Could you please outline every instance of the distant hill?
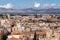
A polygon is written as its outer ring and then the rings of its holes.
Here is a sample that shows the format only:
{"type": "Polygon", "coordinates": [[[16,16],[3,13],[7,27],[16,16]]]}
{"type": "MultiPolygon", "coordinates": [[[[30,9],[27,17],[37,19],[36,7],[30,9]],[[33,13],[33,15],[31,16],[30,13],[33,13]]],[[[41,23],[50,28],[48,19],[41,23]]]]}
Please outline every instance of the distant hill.
{"type": "Polygon", "coordinates": [[[8,14],[6,13],[13,14],[20,14],[24,15],[35,14],[60,14],[60,9],[58,8],[53,8],[43,9],[37,8],[39,9],[35,8],[31,8],[21,9],[10,9],[0,8],[0,14],[8,14]]]}

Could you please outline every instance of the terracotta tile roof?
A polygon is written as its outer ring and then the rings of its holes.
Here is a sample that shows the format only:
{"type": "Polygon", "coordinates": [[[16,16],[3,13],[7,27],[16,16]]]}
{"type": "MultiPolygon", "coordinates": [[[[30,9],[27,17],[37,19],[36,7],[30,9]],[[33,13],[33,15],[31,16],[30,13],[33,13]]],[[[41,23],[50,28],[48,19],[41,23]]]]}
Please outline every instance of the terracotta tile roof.
{"type": "Polygon", "coordinates": [[[19,34],[34,34],[34,32],[22,32],[19,34]]]}
{"type": "Polygon", "coordinates": [[[35,33],[41,35],[46,34],[46,32],[37,32],[35,33]]]}
{"type": "Polygon", "coordinates": [[[9,38],[11,39],[7,39],[10,40],[17,40],[17,38],[9,38]]]}

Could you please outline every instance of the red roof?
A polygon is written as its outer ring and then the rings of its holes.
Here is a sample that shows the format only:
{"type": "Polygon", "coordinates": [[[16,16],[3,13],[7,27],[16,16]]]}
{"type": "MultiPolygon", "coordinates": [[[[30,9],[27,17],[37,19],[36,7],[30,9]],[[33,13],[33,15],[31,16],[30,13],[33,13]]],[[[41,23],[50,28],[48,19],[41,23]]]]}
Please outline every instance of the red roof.
{"type": "Polygon", "coordinates": [[[17,40],[17,38],[9,38],[11,39],[7,39],[10,40],[17,40]]]}

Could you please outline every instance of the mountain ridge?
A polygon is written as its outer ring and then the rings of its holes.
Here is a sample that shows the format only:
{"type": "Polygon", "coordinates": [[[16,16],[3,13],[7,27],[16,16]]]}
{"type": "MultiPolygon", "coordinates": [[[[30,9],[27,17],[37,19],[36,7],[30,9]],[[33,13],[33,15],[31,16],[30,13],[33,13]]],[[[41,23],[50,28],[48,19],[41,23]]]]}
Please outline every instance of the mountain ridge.
{"type": "Polygon", "coordinates": [[[10,9],[0,8],[0,12],[1,14],[4,13],[6,14],[7,13],[11,14],[9,13],[13,14],[17,14],[15,13],[20,14],[60,14],[60,8],[53,8],[43,9],[37,8],[39,9],[35,8],[31,8],[21,9],[10,9]]]}

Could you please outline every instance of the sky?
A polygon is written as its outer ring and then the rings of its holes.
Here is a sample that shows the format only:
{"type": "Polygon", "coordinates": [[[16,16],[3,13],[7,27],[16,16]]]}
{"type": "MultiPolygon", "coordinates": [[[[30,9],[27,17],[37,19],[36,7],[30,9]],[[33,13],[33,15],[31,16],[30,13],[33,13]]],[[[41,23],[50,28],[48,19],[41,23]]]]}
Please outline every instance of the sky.
{"type": "Polygon", "coordinates": [[[30,8],[51,8],[51,7],[55,8],[59,8],[60,6],[60,0],[0,0],[0,7],[5,8],[13,8],[17,9],[30,8]]]}

